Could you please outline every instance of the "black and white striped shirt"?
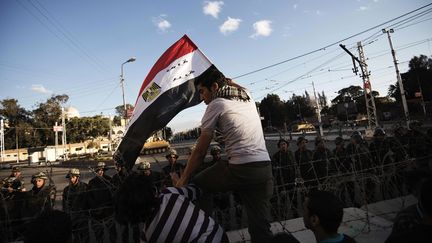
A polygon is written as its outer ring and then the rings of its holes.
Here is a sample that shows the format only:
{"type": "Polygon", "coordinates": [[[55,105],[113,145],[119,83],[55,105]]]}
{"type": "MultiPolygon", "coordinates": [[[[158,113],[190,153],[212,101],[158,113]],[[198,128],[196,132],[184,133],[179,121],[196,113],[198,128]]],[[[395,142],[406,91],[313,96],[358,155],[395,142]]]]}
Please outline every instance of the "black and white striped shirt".
{"type": "Polygon", "coordinates": [[[225,233],[223,229],[210,217],[191,202],[197,199],[201,191],[194,185],[189,185],[186,187],[177,188],[175,187],[168,187],[162,191],[159,198],[160,206],[156,208],[150,218],[145,223],[141,236],[142,242],[203,242],[220,243],[225,233]]]}

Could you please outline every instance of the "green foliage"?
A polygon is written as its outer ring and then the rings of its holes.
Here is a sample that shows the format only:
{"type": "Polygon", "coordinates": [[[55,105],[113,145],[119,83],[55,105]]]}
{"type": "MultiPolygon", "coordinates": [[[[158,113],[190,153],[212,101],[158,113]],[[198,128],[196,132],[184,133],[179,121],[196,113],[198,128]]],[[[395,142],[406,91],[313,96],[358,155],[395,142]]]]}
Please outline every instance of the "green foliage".
{"type": "Polygon", "coordinates": [[[101,116],[95,116],[93,117],[73,118],[68,121],[67,126],[68,141],[71,143],[75,143],[82,142],[88,139],[93,139],[102,136],[108,136],[109,130],[109,119],[101,116]]]}
{"type": "MultiPolygon", "coordinates": [[[[430,82],[432,79],[432,59],[424,55],[419,56],[415,56],[410,60],[409,65],[409,71],[405,73],[401,74],[402,82],[404,87],[406,98],[407,99],[410,113],[418,113],[422,112],[420,104],[420,97],[416,97],[416,93],[420,92],[420,87],[423,95],[424,102],[432,101],[432,82],[430,82]]],[[[395,84],[390,86],[388,90],[388,95],[396,100],[397,104],[401,104],[401,100],[400,87],[398,82],[395,82],[395,84]]]]}
{"type": "MultiPolygon", "coordinates": [[[[125,112],[124,107],[123,105],[120,105],[115,108],[116,112],[116,113],[119,117],[123,117],[125,116],[125,112]]],[[[129,104],[126,104],[126,109],[132,109],[134,108],[133,105],[129,104]]]]}
{"type": "Polygon", "coordinates": [[[263,124],[265,127],[270,126],[282,128],[284,127],[284,123],[289,123],[296,120],[301,120],[315,116],[315,111],[308,96],[307,91],[304,96],[298,96],[294,94],[288,101],[282,101],[278,95],[274,94],[268,94],[261,102],[257,104],[259,106],[260,114],[264,119],[263,124]]]}

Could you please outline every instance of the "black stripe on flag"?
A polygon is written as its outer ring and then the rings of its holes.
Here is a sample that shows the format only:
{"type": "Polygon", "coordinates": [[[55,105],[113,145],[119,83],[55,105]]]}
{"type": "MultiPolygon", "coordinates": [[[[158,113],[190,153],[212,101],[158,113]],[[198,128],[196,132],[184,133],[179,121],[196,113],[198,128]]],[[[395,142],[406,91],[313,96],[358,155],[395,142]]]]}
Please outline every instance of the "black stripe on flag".
{"type": "Polygon", "coordinates": [[[185,109],[200,103],[200,99],[199,94],[194,84],[197,79],[212,79],[220,73],[218,69],[212,64],[207,70],[197,77],[189,80],[180,85],[168,90],[162,94],[140,114],[136,121],[129,127],[118,148],[114,158],[116,162],[123,163],[128,170],[131,170],[147,138],[151,136],[154,132],[163,128],[181,111],[185,109]]]}

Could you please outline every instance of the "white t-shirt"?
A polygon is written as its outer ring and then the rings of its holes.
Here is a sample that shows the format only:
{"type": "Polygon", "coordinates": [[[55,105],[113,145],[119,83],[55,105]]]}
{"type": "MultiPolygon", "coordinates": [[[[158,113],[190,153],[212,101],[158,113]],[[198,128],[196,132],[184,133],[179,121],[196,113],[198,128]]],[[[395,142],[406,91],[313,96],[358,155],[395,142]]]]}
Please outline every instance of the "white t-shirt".
{"type": "MultiPolygon", "coordinates": [[[[256,108],[255,103],[252,99],[248,102],[236,100],[231,100],[223,98],[216,98],[209,103],[201,122],[201,130],[207,132],[213,133],[216,128],[221,132],[225,144],[225,148],[230,164],[240,164],[263,161],[271,161],[266,147],[261,122],[256,108]]],[[[249,93],[247,94],[251,97],[249,93]]]]}

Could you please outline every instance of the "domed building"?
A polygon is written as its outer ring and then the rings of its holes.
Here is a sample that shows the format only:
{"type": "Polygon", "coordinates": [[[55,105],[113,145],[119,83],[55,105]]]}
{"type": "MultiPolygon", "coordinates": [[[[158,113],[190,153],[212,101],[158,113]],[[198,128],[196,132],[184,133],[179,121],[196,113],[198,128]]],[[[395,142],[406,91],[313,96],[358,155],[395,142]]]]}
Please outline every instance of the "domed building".
{"type": "Polygon", "coordinates": [[[68,119],[78,117],[76,118],[80,118],[80,115],[78,110],[74,107],[71,106],[65,109],[66,117],[68,119]]]}

